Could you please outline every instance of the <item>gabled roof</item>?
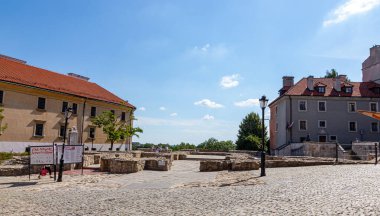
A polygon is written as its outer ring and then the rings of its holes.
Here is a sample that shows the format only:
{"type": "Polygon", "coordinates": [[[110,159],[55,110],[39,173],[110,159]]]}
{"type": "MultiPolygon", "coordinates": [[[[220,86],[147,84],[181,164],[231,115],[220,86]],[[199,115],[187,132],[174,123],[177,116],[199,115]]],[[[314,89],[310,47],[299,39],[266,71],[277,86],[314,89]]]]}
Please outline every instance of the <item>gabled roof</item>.
{"type": "Polygon", "coordinates": [[[14,60],[11,58],[7,58],[3,56],[0,56],[0,80],[3,81],[20,84],[33,87],[69,94],[81,97],[88,98],[121,105],[133,108],[135,107],[107,90],[96,84],[82,79],[50,71],[25,64],[25,62],[14,60]]]}
{"type": "Polygon", "coordinates": [[[375,97],[380,98],[380,93],[379,95],[370,90],[377,87],[380,88],[380,85],[373,82],[356,82],[340,81],[342,87],[352,87],[352,93],[346,93],[342,88],[342,91],[337,91],[333,88],[335,80],[335,78],[313,78],[313,86],[318,86],[322,84],[326,86],[325,92],[321,93],[315,90],[311,92],[307,87],[307,78],[302,78],[301,80],[284,93],[284,95],[303,96],[314,96],[337,97],[375,97]]]}

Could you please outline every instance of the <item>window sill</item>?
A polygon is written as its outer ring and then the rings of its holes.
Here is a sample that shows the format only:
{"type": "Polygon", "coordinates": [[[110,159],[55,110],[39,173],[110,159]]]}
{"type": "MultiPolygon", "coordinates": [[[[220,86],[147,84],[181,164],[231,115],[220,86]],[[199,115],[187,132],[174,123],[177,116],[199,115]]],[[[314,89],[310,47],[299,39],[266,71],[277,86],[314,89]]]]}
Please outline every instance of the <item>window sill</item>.
{"type": "Polygon", "coordinates": [[[33,135],[34,138],[44,138],[46,136],[42,135],[33,135]]]}
{"type": "Polygon", "coordinates": [[[42,109],[36,108],[36,111],[42,112],[46,112],[46,109],[42,109]]]}

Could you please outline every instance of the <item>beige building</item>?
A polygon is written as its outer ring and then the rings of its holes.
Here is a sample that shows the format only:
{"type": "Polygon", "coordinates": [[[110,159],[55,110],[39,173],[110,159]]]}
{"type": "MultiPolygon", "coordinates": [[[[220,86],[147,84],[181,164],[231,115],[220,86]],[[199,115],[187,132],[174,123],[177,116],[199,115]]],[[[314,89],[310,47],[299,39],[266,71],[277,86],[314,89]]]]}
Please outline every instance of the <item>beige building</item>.
{"type": "MultiPolygon", "coordinates": [[[[79,75],[73,74],[64,75],[28,65],[24,61],[5,56],[0,55],[0,104],[4,110],[3,113],[4,118],[1,123],[2,126],[7,125],[6,130],[1,132],[0,141],[0,151],[24,151],[28,145],[50,145],[54,143],[62,143],[65,118],[65,112],[66,107],[71,107],[73,111],[68,121],[68,129],[73,128],[78,130],[78,143],[83,144],[91,148],[92,141],[97,149],[106,150],[110,147],[106,134],[104,134],[101,128],[94,127],[91,122],[91,118],[107,110],[114,112],[120,121],[124,121],[132,126],[133,122],[132,117],[135,107],[105,89],[94,83],[90,82],[88,78],[79,75]]],[[[126,137],[124,140],[114,144],[114,150],[119,147],[120,150],[131,149],[131,137],[126,137]]]]}

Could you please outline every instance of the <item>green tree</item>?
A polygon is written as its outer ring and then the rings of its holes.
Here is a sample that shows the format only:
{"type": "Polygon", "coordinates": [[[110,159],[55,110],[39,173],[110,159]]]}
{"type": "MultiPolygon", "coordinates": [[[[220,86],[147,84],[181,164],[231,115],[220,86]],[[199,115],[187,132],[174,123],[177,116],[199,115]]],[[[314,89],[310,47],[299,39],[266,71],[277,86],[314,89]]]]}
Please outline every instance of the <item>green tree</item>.
{"type": "Polygon", "coordinates": [[[324,78],[337,78],[339,76],[338,72],[334,69],[329,70],[331,71],[327,70],[326,72],[326,76],[325,74],[324,78]]]}
{"type": "MultiPolygon", "coordinates": [[[[247,115],[242,121],[239,127],[238,138],[236,142],[237,148],[239,150],[261,150],[262,130],[262,125],[261,120],[258,114],[252,112],[247,115]]],[[[264,125],[264,138],[266,144],[267,142],[267,129],[264,125]]]]}
{"type": "Polygon", "coordinates": [[[182,142],[179,144],[168,147],[170,148],[174,151],[177,151],[185,149],[194,149],[197,147],[193,144],[188,143],[182,142]]]}
{"type": "Polygon", "coordinates": [[[209,138],[209,139],[203,142],[196,147],[200,149],[213,150],[219,150],[223,151],[234,150],[236,147],[234,143],[230,140],[226,141],[218,141],[217,139],[213,138],[209,138]]]}
{"type": "Polygon", "coordinates": [[[139,137],[138,133],[142,133],[143,131],[141,128],[137,127],[136,128],[132,127],[129,123],[134,120],[133,116],[131,115],[128,122],[122,121],[118,121],[118,120],[114,114],[110,111],[104,111],[102,114],[97,116],[91,120],[92,123],[99,128],[102,128],[104,133],[107,135],[107,139],[111,142],[111,149],[113,148],[113,144],[118,141],[127,138],[125,137],[130,137],[135,136],[139,137]]]}
{"type": "Polygon", "coordinates": [[[2,133],[6,130],[7,126],[7,125],[6,123],[3,127],[2,124],[2,120],[4,119],[4,115],[2,114],[4,110],[3,108],[0,108],[0,135],[2,135],[2,133]]]}

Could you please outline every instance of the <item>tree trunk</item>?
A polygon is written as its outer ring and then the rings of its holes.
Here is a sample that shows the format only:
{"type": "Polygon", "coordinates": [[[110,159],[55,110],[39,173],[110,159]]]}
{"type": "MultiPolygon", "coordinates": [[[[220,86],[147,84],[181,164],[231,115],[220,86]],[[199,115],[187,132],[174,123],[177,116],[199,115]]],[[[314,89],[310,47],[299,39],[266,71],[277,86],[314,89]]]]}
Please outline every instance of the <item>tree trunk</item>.
{"type": "Polygon", "coordinates": [[[112,141],[111,140],[111,145],[110,149],[113,150],[113,146],[114,142],[112,141]]]}

